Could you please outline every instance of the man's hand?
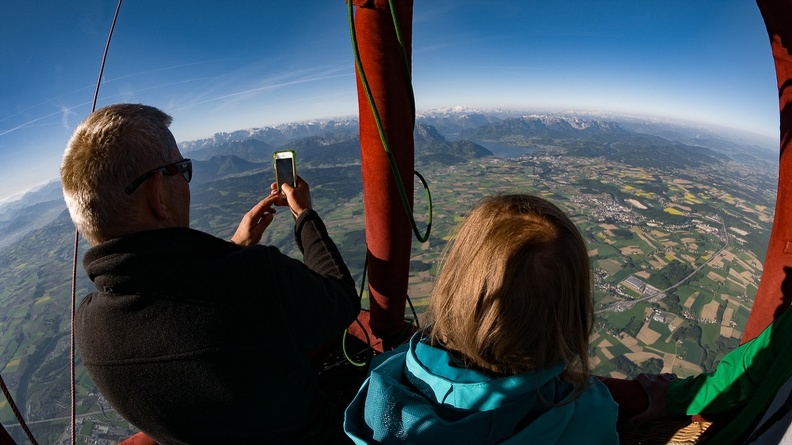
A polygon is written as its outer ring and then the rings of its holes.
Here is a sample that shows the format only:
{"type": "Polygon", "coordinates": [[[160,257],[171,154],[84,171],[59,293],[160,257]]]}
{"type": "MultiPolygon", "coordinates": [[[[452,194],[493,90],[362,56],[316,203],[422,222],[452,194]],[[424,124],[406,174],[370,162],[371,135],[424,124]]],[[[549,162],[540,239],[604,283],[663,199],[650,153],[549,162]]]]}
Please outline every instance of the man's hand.
{"type": "MultiPolygon", "coordinates": [[[[297,187],[293,187],[286,182],[281,185],[282,192],[285,197],[278,195],[280,199],[276,201],[275,205],[283,206],[288,205],[295,219],[305,210],[311,209],[311,197],[308,183],[298,176],[296,177],[297,187]]],[[[277,194],[277,184],[273,183],[270,188],[277,194]]]]}
{"type": "Polygon", "coordinates": [[[666,398],[669,384],[672,380],[676,379],[676,375],[667,373],[663,374],[647,374],[643,373],[638,375],[635,379],[642,387],[648,396],[649,405],[646,411],[631,418],[630,423],[637,425],[642,424],[650,420],[670,415],[666,405],[666,398]]]}
{"type": "Polygon", "coordinates": [[[231,240],[235,244],[245,247],[249,247],[258,244],[262,237],[265,230],[273,220],[276,210],[273,206],[282,198],[275,191],[262,200],[246,213],[231,240]]]}

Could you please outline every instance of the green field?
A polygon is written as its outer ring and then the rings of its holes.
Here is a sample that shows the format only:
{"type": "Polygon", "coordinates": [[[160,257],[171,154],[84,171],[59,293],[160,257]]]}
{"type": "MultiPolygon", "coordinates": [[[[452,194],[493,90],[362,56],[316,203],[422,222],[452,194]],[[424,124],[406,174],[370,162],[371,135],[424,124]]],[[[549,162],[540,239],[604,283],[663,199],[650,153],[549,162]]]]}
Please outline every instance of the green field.
{"type": "MultiPolygon", "coordinates": [[[[710,270],[724,276],[730,268],[759,277],[768,237],[771,224],[755,225],[757,214],[745,213],[723,200],[724,191],[736,196],[743,189],[756,187],[751,176],[728,173],[743,171],[735,164],[677,170],[673,172],[593,158],[537,153],[518,159],[483,158],[451,165],[429,164],[420,168],[430,184],[433,198],[433,232],[428,243],[412,242],[413,268],[410,291],[417,312],[423,312],[446,246],[457,224],[480,197],[500,192],[536,193],[553,200],[578,222],[595,266],[607,273],[594,277],[598,332],[612,344],[607,350],[617,358],[632,350],[619,340],[619,333],[643,326],[646,308],[677,311],[677,329],[700,328],[702,340],[683,338],[681,345],[670,339],[668,322],[649,321],[650,328],[662,336],[647,351],[677,352],[681,358],[694,364],[713,363],[726,352],[718,350],[720,323],[699,322],[701,307],[714,300],[720,301],[722,294],[742,303],[734,313],[735,330],[742,332],[756,287],[750,283],[746,287],[727,280],[723,285],[706,277],[710,270]],[[722,271],[707,265],[685,281],[673,281],[680,304],[670,304],[663,294],[651,299],[620,284],[627,278],[636,277],[647,283],[669,273],[668,267],[649,264],[655,258],[676,258],[693,271],[722,251],[733,254],[739,261],[725,261],[722,271]],[[672,215],[662,211],[666,187],[682,177],[689,182],[684,189],[675,185],[673,195],[684,197],[691,193],[699,201],[686,216],[672,215]],[[721,231],[713,219],[724,218],[724,224],[751,229],[752,243],[741,244],[698,229],[701,222],[721,231]],[[684,311],[684,303],[695,291],[699,294],[690,311],[684,311]],[[624,199],[636,199],[647,207],[646,211],[627,205],[624,199]],[[604,226],[613,226],[624,239],[608,236],[604,226]],[[642,252],[622,256],[620,249],[634,246],[642,252]],[[651,245],[638,236],[638,231],[651,240],[651,245]],[[687,251],[685,245],[697,245],[696,251],[687,251]]],[[[70,250],[73,227],[66,216],[44,230],[35,232],[0,254],[0,371],[26,407],[36,407],[29,420],[60,416],[59,405],[68,394],[68,367],[64,333],[68,331],[70,250]]],[[[359,285],[366,253],[365,223],[359,164],[324,168],[305,167],[301,173],[312,185],[313,200],[359,285]]],[[[228,239],[242,214],[254,203],[269,180],[269,172],[260,172],[204,183],[192,190],[191,226],[228,239]]],[[[264,241],[297,258],[301,256],[292,238],[293,222],[287,212],[280,212],[265,233],[264,241]]],[[[88,395],[97,392],[81,365],[77,367],[78,409],[85,413],[97,402],[88,395]]],[[[416,190],[416,217],[421,230],[426,226],[426,202],[421,190],[416,190]]],[[[766,220],[772,217],[774,197],[756,192],[758,203],[766,220]]],[[[611,373],[617,366],[595,347],[592,353],[601,360],[595,373],[611,373]]],[[[77,294],[82,297],[92,287],[80,267],[77,294]]],[[[0,421],[9,422],[10,408],[0,405],[0,421]]],[[[755,183],[770,182],[768,173],[759,176],[755,183]]],[[[640,342],[631,348],[646,348],[640,342]]]]}
{"type": "Polygon", "coordinates": [[[690,340],[685,340],[682,346],[682,350],[680,355],[682,355],[689,361],[693,363],[701,363],[703,356],[703,352],[701,348],[697,343],[690,340]]]}

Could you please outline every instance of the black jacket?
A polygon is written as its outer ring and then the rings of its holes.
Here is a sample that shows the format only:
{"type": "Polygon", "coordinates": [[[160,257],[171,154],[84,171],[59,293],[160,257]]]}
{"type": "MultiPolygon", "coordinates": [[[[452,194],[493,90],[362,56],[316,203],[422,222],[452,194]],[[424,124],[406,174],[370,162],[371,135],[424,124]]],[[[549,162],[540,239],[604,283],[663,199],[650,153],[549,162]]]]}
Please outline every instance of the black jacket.
{"type": "Polygon", "coordinates": [[[295,443],[318,444],[330,442],[340,428],[340,420],[333,416],[330,400],[321,392],[305,353],[341,333],[356,318],[361,306],[350,274],[318,215],[309,209],[295,223],[295,238],[304,256],[304,264],[268,246],[245,248],[192,229],[178,228],[147,231],[115,239],[91,248],[84,257],[85,268],[98,289],[80,303],[75,326],[77,343],[82,360],[100,391],[120,414],[161,444],[238,443],[295,443]]]}

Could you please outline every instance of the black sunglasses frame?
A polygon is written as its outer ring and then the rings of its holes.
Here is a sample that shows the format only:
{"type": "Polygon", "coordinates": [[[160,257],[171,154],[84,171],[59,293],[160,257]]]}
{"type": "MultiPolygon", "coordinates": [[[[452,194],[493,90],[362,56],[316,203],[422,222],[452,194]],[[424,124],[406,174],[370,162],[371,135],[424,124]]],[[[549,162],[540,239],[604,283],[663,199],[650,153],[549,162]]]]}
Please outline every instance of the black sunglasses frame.
{"type": "Polygon", "coordinates": [[[182,173],[185,179],[189,183],[192,177],[192,161],[188,157],[177,162],[161,166],[151,170],[145,173],[134,180],[126,187],[125,191],[127,194],[131,194],[145,181],[159,172],[168,176],[174,176],[182,173]]]}

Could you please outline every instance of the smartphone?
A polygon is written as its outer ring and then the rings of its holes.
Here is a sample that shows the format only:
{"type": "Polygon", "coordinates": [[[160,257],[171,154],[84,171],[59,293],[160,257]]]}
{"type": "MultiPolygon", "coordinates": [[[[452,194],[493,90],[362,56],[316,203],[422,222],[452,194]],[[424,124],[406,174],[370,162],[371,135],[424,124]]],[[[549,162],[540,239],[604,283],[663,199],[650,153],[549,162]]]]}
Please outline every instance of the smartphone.
{"type": "Polygon", "coordinates": [[[296,179],[297,175],[296,171],[295,154],[294,150],[286,150],[273,153],[273,159],[275,174],[275,180],[279,192],[281,192],[281,183],[288,183],[294,187],[296,187],[296,179]]]}

